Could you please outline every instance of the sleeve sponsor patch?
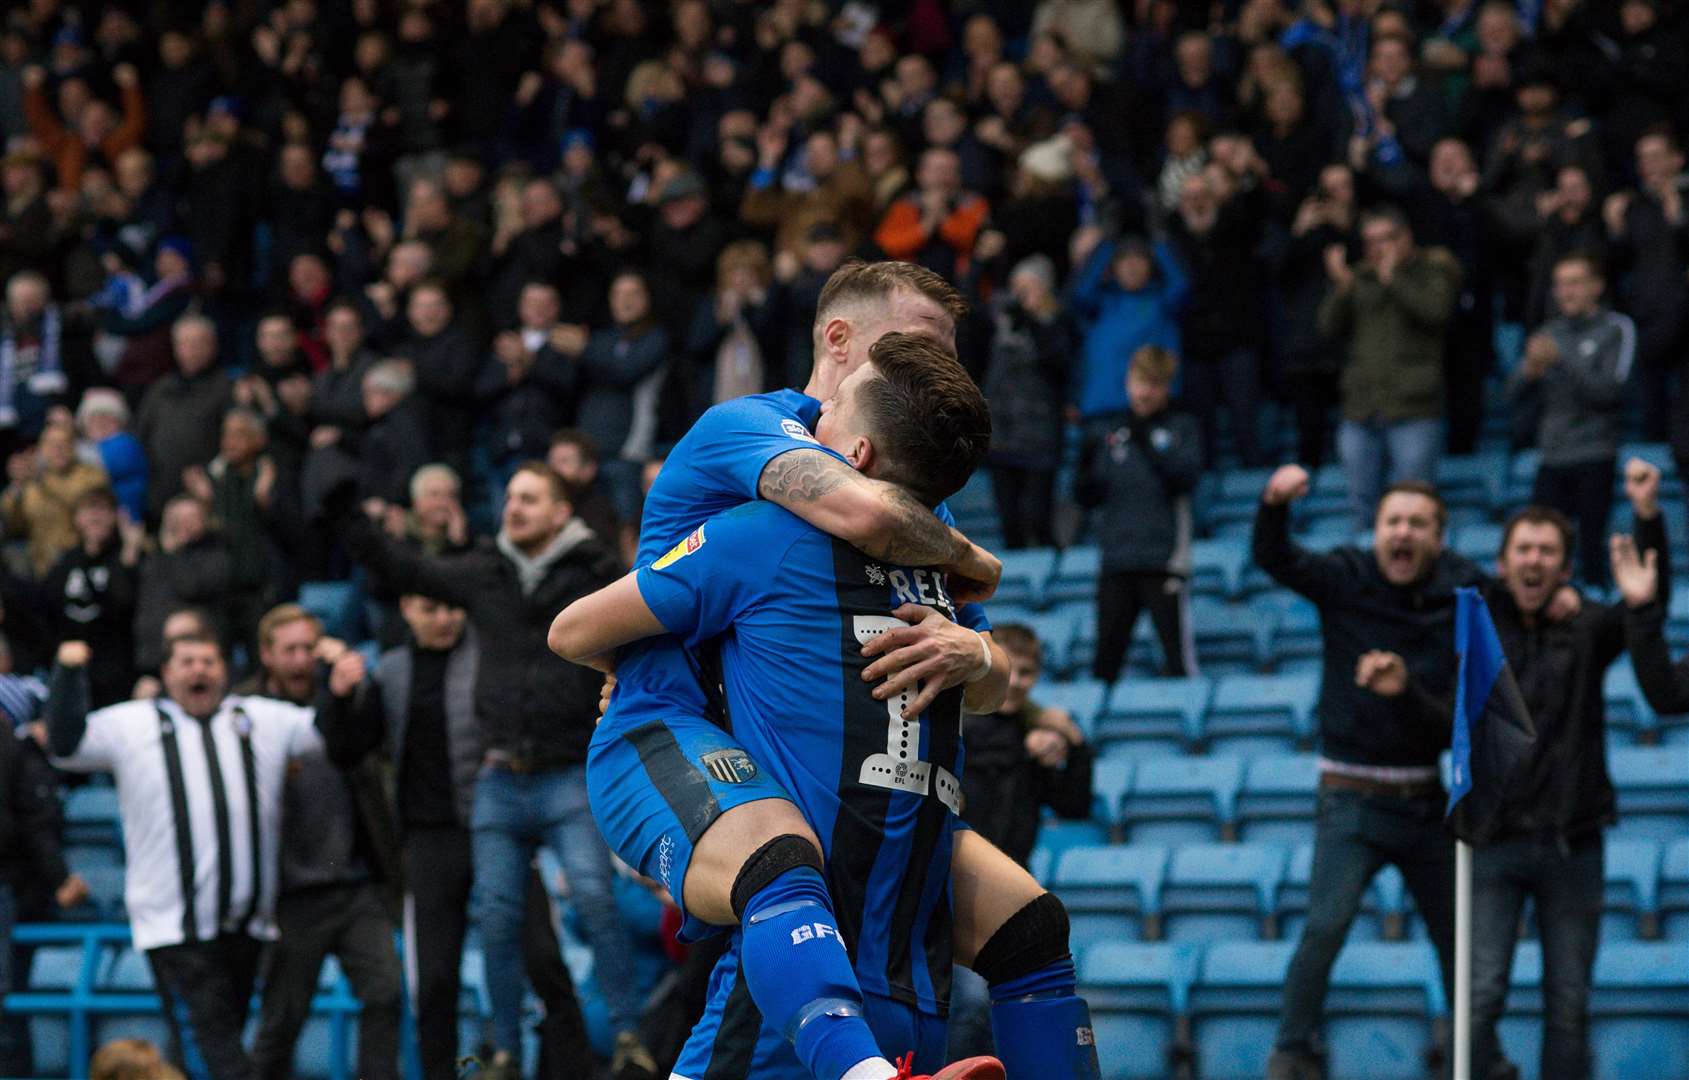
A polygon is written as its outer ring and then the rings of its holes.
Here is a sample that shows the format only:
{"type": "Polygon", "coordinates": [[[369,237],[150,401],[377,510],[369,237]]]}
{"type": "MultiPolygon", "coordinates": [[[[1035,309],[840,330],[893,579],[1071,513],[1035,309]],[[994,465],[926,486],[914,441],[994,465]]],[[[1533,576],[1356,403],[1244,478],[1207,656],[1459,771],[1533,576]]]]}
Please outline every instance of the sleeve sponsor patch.
{"type": "Polygon", "coordinates": [[[787,418],[781,421],[780,425],[782,430],[791,437],[798,440],[813,443],[818,442],[811,432],[798,420],[787,418]]]}
{"type": "Polygon", "coordinates": [[[698,550],[705,542],[705,527],[701,526],[655,561],[651,566],[652,570],[660,571],[698,550]]]}

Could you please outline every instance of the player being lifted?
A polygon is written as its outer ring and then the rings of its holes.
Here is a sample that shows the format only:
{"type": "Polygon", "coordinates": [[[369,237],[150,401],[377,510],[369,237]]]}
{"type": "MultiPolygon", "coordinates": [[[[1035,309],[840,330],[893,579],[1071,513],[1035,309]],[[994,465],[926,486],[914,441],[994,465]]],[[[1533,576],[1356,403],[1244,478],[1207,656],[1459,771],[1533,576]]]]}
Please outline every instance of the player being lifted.
{"type": "MultiPolygon", "coordinates": [[[[667,635],[621,651],[612,706],[594,741],[588,772],[595,814],[610,843],[626,861],[665,883],[687,913],[687,937],[734,925],[745,929],[739,988],[771,1028],[784,1031],[808,1074],[833,1080],[864,1060],[867,1076],[892,1075],[854,1003],[860,988],[847,978],[840,998],[811,957],[796,963],[773,943],[785,937],[758,913],[800,902],[830,913],[816,834],[765,768],[743,775],[724,762],[757,763],[732,736],[708,720],[694,655],[667,635]],[[692,796],[671,804],[663,788],[692,796]]],[[[789,391],[740,399],[710,410],[674,450],[647,499],[639,565],[648,566],[713,513],[762,495],[883,562],[948,570],[952,580],[995,582],[997,565],[903,490],[858,473],[809,434],[824,398],[866,362],[869,346],[888,330],[902,330],[950,346],[961,301],[942,279],[908,263],[852,264],[837,272],[822,295],[814,331],[816,366],[805,395],[789,391]]],[[[1087,1012],[1075,993],[1064,910],[1024,871],[977,836],[963,831],[952,847],[955,958],[981,972],[993,988],[998,1050],[1011,1077],[1095,1075],[1087,1012]],[[1072,1047],[1049,1033],[1073,1030],[1072,1047]]],[[[866,681],[887,680],[877,693],[910,698],[905,713],[913,719],[944,689],[967,684],[984,708],[1002,691],[1006,664],[983,637],[929,611],[910,626],[893,630],[869,642],[866,681]]],[[[985,627],[978,605],[963,605],[957,615],[966,626],[985,627]]],[[[844,945],[829,938],[819,944],[843,960],[844,945]]]]}

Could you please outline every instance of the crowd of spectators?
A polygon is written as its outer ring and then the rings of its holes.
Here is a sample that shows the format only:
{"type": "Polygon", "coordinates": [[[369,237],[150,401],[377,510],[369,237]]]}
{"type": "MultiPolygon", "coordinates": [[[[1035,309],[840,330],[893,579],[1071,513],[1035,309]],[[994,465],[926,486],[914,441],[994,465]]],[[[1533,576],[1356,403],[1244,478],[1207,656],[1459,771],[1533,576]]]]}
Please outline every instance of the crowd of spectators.
{"type": "MultiPolygon", "coordinates": [[[[85,641],[92,706],[156,692],[168,618],[202,610],[243,675],[260,663],[260,618],[305,582],[353,575],[349,555],[310,521],[349,477],[383,533],[428,556],[463,552],[497,529],[496,501],[522,462],[542,458],[564,478],[575,516],[627,560],[645,486],[668,446],[714,401],[805,382],[821,284],[850,255],[916,260],[954,281],[974,303],[958,346],[993,404],[992,477],[1007,547],[1061,540],[1056,479],[1070,425],[1084,425],[1088,486],[1104,501],[1124,470],[1154,489],[1174,525],[1110,567],[1117,614],[1153,605],[1156,579],[1177,579],[1190,471],[1225,463],[1342,462],[1359,527],[1388,485],[1432,479],[1440,455],[1476,447],[1490,378],[1503,366],[1517,445],[1542,443],[1543,497],[1575,519],[1584,574],[1598,578],[1618,443],[1667,440],[1689,466],[1689,384],[1680,387],[1689,268],[1683,144],[1689,113],[1689,17],[1672,0],[1040,0],[914,0],[901,4],[677,0],[136,4],[30,0],[0,25],[0,454],[5,457],[3,607],[12,669],[44,670],[65,640],[85,641]],[[1170,437],[1181,456],[1175,480],[1163,470],[1170,437]],[[1168,399],[1194,421],[1157,419],[1168,399]]],[[[409,641],[397,584],[361,573],[373,633],[388,645],[409,641]]],[[[37,699],[27,689],[0,702],[20,727],[37,699]]]]}

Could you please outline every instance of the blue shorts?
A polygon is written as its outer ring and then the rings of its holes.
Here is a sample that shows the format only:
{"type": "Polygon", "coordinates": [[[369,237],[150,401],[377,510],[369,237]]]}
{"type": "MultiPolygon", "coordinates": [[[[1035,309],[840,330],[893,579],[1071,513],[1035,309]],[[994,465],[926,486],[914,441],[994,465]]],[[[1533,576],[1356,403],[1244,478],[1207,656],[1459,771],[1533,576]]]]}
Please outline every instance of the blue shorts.
{"type": "MultiPolygon", "coordinates": [[[[741,1077],[747,1080],[787,1080],[808,1075],[784,1033],[765,1025],[739,972],[740,937],[736,931],[732,943],[711,973],[706,1009],[690,1035],[669,1080],[700,1080],[707,1076],[741,1077]]],[[[873,993],[864,993],[864,1016],[883,1055],[891,1060],[913,1051],[915,1073],[934,1072],[943,1067],[946,1059],[947,1020],[873,993]]]]}
{"type": "Polygon", "coordinates": [[[768,799],[792,800],[784,787],[754,761],[729,732],[701,716],[618,724],[611,730],[600,724],[590,744],[587,763],[588,795],[595,820],[608,845],[624,862],[665,886],[686,915],[679,937],[685,941],[697,940],[726,928],[700,922],[687,912],[682,888],[696,842],[721,814],[741,804],[768,799]]]}

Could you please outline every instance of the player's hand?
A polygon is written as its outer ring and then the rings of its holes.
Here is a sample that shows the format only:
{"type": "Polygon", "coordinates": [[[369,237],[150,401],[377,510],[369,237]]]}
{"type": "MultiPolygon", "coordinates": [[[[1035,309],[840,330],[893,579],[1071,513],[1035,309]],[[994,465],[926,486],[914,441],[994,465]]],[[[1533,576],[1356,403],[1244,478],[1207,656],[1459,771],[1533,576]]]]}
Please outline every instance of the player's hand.
{"type": "Polygon", "coordinates": [[[1262,499],[1263,503],[1274,506],[1284,505],[1301,498],[1308,494],[1311,484],[1309,473],[1300,465],[1291,464],[1282,466],[1272,474],[1263,492],[1262,499]]]}
{"type": "Polygon", "coordinates": [[[1001,577],[1002,565],[1000,559],[970,541],[967,550],[958,561],[940,568],[947,576],[946,584],[952,600],[958,605],[985,601],[994,594],[1001,577]]]}
{"type": "Polygon", "coordinates": [[[1638,518],[1651,519],[1659,515],[1658,496],[1661,476],[1659,468],[1638,457],[1633,457],[1626,463],[1624,473],[1624,491],[1638,518]]]}
{"type": "Polygon", "coordinates": [[[870,639],[862,648],[863,656],[878,657],[862,672],[863,681],[885,680],[872,691],[876,700],[885,700],[908,689],[913,695],[901,716],[912,720],[926,710],[942,691],[962,684],[979,673],[982,657],[979,633],[952,622],[934,608],[905,603],[890,614],[911,625],[892,628],[870,639]]]}
{"type": "Polygon", "coordinates": [[[599,719],[601,720],[610,706],[613,694],[617,681],[613,671],[606,673],[601,688],[599,702],[599,719]]]}
{"type": "Polygon", "coordinates": [[[1564,585],[1551,597],[1545,610],[1546,617],[1552,622],[1562,622],[1572,619],[1580,613],[1583,599],[1577,590],[1568,585],[1564,585]]]}
{"type": "Polygon", "coordinates": [[[1658,585],[1657,552],[1652,549],[1639,553],[1632,536],[1615,533],[1610,540],[1610,561],[1613,579],[1626,604],[1631,607],[1642,607],[1656,600],[1658,585]]]}
{"type": "Polygon", "coordinates": [[[1374,649],[1362,655],[1357,663],[1355,681],[1357,686],[1383,697],[1397,697],[1406,690],[1408,682],[1408,672],[1403,658],[1396,653],[1374,649]]]}

